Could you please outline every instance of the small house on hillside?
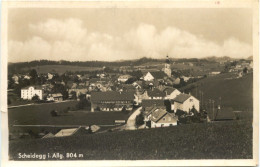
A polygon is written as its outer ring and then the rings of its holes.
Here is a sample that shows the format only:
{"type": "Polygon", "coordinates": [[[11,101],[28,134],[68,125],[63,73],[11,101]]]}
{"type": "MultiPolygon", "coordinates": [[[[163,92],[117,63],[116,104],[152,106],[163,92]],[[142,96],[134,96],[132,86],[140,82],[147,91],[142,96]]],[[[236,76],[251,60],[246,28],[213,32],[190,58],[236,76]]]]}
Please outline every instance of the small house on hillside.
{"type": "Polygon", "coordinates": [[[91,111],[94,112],[95,110],[108,111],[123,111],[121,110],[125,107],[126,110],[132,110],[134,101],[136,97],[135,96],[134,92],[123,92],[110,91],[106,92],[91,92],[91,111]]]}
{"type": "Polygon", "coordinates": [[[165,109],[159,108],[153,108],[150,112],[145,115],[146,119],[145,119],[147,123],[150,121],[151,128],[162,127],[176,126],[178,121],[178,117],[173,113],[168,113],[165,109]]]}
{"type": "Polygon", "coordinates": [[[200,104],[199,100],[194,97],[194,96],[188,94],[184,94],[182,93],[178,95],[172,100],[172,111],[173,109],[175,113],[177,110],[181,110],[187,113],[189,113],[189,111],[194,107],[199,113],[200,109],[200,104]]]}

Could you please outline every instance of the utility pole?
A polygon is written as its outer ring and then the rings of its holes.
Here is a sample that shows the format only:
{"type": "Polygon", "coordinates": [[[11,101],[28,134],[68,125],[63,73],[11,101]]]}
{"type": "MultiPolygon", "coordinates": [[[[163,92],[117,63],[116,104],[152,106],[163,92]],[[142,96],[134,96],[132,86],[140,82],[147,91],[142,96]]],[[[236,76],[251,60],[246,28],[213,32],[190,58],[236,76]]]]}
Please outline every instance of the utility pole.
{"type": "Polygon", "coordinates": [[[212,105],[213,109],[213,120],[215,120],[214,105],[214,100],[212,100],[213,107],[212,105]]]}

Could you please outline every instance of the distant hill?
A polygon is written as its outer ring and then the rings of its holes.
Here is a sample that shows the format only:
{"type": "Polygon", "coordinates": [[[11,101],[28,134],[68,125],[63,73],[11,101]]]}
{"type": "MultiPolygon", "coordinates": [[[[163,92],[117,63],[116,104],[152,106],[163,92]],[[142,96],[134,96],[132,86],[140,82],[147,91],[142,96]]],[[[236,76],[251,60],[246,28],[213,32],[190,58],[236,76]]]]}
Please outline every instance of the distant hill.
{"type": "MultiPolygon", "coordinates": [[[[156,62],[161,63],[165,61],[165,59],[156,59],[144,57],[139,59],[133,60],[123,60],[111,62],[103,61],[71,61],[59,60],[61,61],[42,60],[32,61],[30,62],[8,63],[8,69],[10,73],[13,73],[20,72],[21,69],[26,68],[30,68],[39,66],[50,65],[68,65],[72,66],[89,67],[97,67],[101,68],[105,66],[138,66],[142,65],[146,63],[156,62]]],[[[213,62],[226,61],[231,60],[231,58],[227,57],[210,57],[201,59],[195,58],[183,58],[179,59],[175,58],[170,58],[172,62],[206,62],[215,61],[213,62]]]]}

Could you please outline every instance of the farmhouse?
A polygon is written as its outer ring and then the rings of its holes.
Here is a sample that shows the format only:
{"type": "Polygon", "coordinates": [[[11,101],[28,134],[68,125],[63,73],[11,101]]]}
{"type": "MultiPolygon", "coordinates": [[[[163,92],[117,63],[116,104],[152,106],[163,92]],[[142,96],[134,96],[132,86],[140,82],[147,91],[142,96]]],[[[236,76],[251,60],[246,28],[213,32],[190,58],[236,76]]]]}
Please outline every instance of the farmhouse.
{"type": "Polygon", "coordinates": [[[43,98],[43,90],[41,86],[27,86],[29,87],[22,88],[21,91],[21,98],[25,100],[30,100],[36,95],[38,96],[41,101],[43,98]]]}
{"type": "Polygon", "coordinates": [[[177,110],[181,110],[187,113],[194,107],[198,112],[200,111],[199,100],[192,96],[193,95],[185,94],[182,93],[178,95],[172,100],[172,110],[174,110],[175,114],[177,110]]]}
{"type": "Polygon", "coordinates": [[[163,91],[167,94],[166,95],[165,99],[174,99],[177,95],[181,94],[181,93],[178,89],[170,87],[167,88],[166,87],[163,91]]]}
{"type": "Polygon", "coordinates": [[[121,110],[125,107],[126,110],[132,110],[133,106],[133,101],[134,103],[135,97],[134,92],[123,92],[110,91],[106,92],[91,92],[91,99],[90,97],[91,103],[91,111],[94,112],[95,110],[108,111],[123,111],[121,110]]]}
{"type": "Polygon", "coordinates": [[[47,101],[62,101],[63,99],[63,95],[60,93],[57,93],[53,94],[49,94],[47,97],[47,101]]]}
{"type": "Polygon", "coordinates": [[[142,107],[144,111],[144,113],[149,111],[153,108],[155,107],[160,108],[166,108],[165,105],[165,104],[164,100],[160,99],[158,100],[146,99],[142,101],[142,107]]]}
{"type": "Polygon", "coordinates": [[[143,78],[144,80],[145,81],[151,81],[158,80],[162,80],[167,78],[167,75],[162,71],[155,71],[151,72],[147,72],[144,76],[143,78]]]}
{"type": "Polygon", "coordinates": [[[158,108],[154,107],[149,113],[145,115],[146,119],[147,122],[151,121],[151,128],[162,127],[176,126],[177,125],[178,117],[173,113],[169,113],[165,110],[167,109],[158,108]]]}
{"type": "Polygon", "coordinates": [[[152,90],[148,90],[147,92],[149,100],[150,99],[164,99],[166,95],[166,93],[162,91],[161,91],[158,89],[154,89],[152,90]]]}

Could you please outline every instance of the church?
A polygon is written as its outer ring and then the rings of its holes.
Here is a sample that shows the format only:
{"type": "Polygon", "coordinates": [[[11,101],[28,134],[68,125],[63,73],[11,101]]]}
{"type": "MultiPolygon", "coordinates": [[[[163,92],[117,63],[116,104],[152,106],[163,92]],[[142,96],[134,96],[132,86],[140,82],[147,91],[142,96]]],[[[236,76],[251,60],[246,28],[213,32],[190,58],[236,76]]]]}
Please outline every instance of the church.
{"type": "Polygon", "coordinates": [[[168,55],[167,56],[164,68],[162,69],[167,76],[170,77],[171,77],[171,66],[170,61],[168,55]]]}

